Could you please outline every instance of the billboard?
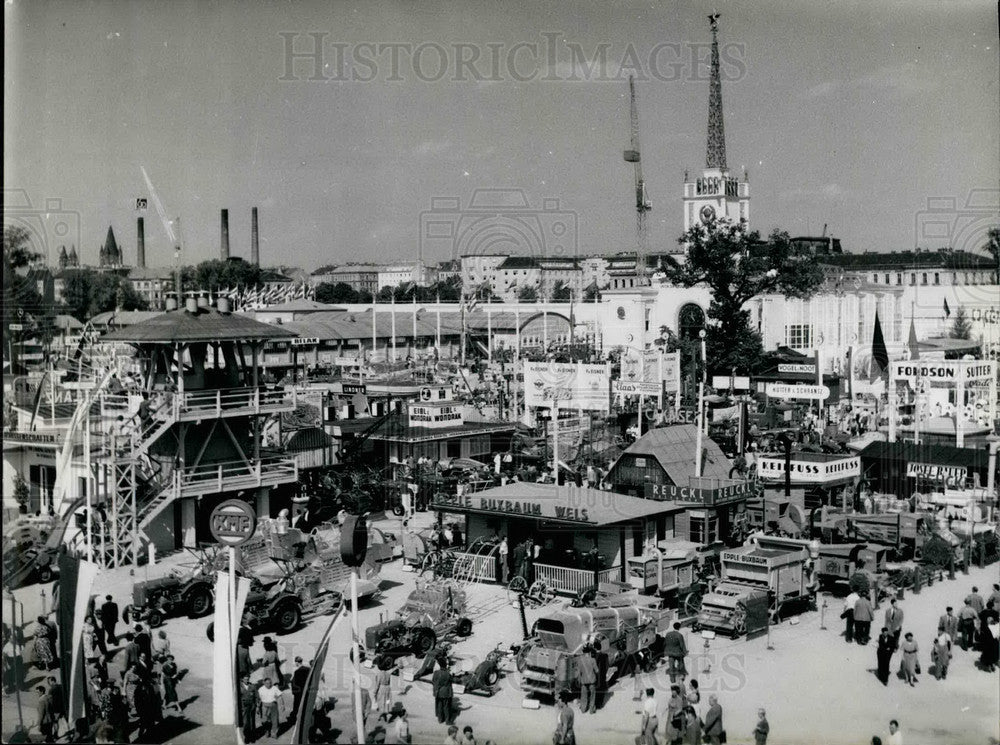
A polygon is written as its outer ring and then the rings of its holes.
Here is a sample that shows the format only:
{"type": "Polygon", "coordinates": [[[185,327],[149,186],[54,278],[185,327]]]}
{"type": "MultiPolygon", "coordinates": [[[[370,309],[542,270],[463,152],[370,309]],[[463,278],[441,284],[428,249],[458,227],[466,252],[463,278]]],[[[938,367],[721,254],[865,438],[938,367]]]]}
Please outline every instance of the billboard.
{"type": "Polygon", "coordinates": [[[557,404],[559,408],[610,411],[610,364],[600,364],[535,362],[524,362],[524,383],[525,405],[529,407],[552,407],[557,404]]]}
{"type": "Polygon", "coordinates": [[[664,352],[658,349],[644,350],[641,357],[635,354],[623,356],[621,360],[621,380],[625,382],[656,382],[662,380],[664,384],[664,392],[671,393],[679,391],[680,387],[680,351],[664,352]]]}

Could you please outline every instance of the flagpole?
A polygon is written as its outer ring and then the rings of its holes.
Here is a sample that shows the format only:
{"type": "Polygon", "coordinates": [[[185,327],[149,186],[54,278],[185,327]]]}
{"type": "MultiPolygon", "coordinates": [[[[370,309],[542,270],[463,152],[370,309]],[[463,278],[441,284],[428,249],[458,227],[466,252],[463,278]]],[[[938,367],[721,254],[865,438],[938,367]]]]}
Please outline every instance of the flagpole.
{"type": "Polygon", "coordinates": [[[441,322],[440,293],[437,294],[436,315],[436,347],[438,352],[438,356],[440,357],[441,349],[441,322]]]}
{"type": "Polygon", "coordinates": [[[416,356],[417,332],[417,311],[416,288],[415,286],[413,289],[413,304],[412,308],[413,312],[412,325],[411,356],[415,361],[416,356]]]}
{"type": "Polygon", "coordinates": [[[396,321],[395,312],[395,294],[393,291],[390,308],[391,316],[391,331],[392,361],[396,363],[397,357],[396,321]]]}

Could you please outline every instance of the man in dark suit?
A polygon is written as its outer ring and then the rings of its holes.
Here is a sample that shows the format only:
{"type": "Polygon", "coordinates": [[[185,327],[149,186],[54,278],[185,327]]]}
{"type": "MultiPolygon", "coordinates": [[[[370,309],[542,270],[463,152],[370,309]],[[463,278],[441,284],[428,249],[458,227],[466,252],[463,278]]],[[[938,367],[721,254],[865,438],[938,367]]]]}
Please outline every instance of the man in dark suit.
{"type": "Polygon", "coordinates": [[[145,654],[148,660],[152,660],[151,637],[141,624],[136,624],[134,628],[134,640],[139,650],[140,654],[145,654]]]}
{"type": "Polygon", "coordinates": [[[903,624],[904,612],[898,607],[896,598],[890,599],[890,607],[886,610],[885,617],[885,625],[891,635],[893,636],[895,648],[898,649],[900,636],[903,624]]]}
{"type": "Polygon", "coordinates": [[[445,659],[439,659],[440,668],[432,675],[432,685],[435,702],[435,712],[439,723],[446,724],[452,724],[452,700],[453,696],[452,677],[445,659]]]}
{"type": "Polygon", "coordinates": [[[712,695],[709,699],[710,705],[705,717],[704,724],[704,735],[709,743],[713,745],[721,745],[723,729],[722,713],[722,708],[719,704],[716,696],[712,695]]]}
{"type": "Polygon", "coordinates": [[[105,601],[101,606],[99,610],[99,617],[104,633],[107,644],[117,644],[117,637],[115,633],[119,610],[118,606],[113,600],[112,595],[107,595],[105,601]]]}
{"type": "Polygon", "coordinates": [[[37,703],[38,721],[38,726],[45,742],[53,742],[59,717],[59,713],[56,711],[51,697],[44,686],[39,685],[35,687],[39,695],[37,703]]]}
{"type": "Polygon", "coordinates": [[[305,665],[301,657],[296,657],[295,660],[296,667],[291,676],[291,687],[293,695],[293,704],[289,719],[294,720],[297,715],[304,691],[308,676],[310,671],[310,667],[305,665]]]}
{"type": "Polygon", "coordinates": [[[125,634],[126,643],[125,648],[125,671],[129,670],[138,663],[140,650],[135,640],[135,635],[130,632],[125,634]]]}
{"type": "Polygon", "coordinates": [[[877,676],[884,686],[887,686],[889,678],[891,658],[898,645],[887,627],[883,627],[877,641],[877,676]]]}
{"type": "Polygon", "coordinates": [[[671,683],[675,683],[678,675],[684,680],[686,672],[684,664],[684,659],[687,654],[686,641],[680,630],[680,623],[674,622],[672,630],[666,633],[663,638],[665,655],[668,659],[668,667],[671,683]]]}

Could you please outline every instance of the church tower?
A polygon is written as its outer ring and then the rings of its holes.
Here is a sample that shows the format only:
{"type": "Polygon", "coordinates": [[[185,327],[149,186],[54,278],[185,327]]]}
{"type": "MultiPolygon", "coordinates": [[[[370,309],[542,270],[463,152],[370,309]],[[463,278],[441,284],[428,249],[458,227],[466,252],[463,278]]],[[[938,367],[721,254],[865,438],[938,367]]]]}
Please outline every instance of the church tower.
{"type": "Polygon", "coordinates": [[[727,164],[722,99],[718,38],[718,14],[709,16],[712,31],[711,64],[706,166],[700,178],[689,182],[686,172],[685,177],[683,203],[685,233],[693,226],[717,219],[725,218],[735,223],[743,220],[749,222],[749,183],[745,171],[742,181],[730,176],[727,164]]]}

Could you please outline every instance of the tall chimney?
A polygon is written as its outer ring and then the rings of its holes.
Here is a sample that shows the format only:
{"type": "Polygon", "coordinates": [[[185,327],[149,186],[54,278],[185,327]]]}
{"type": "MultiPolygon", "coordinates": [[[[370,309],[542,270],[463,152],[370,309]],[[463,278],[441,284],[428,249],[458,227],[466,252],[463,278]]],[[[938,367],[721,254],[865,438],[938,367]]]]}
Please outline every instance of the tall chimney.
{"type": "Polygon", "coordinates": [[[258,207],[252,207],[252,214],[251,241],[251,264],[260,266],[259,245],[258,212],[258,207]]]}
{"type": "Polygon", "coordinates": [[[222,261],[226,261],[230,256],[229,236],[228,213],[228,209],[221,209],[221,248],[220,257],[222,261]]]}
{"type": "Polygon", "coordinates": [[[137,220],[137,268],[145,268],[145,248],[144,241],[145,237],[144,232],[144,218],[140,216],[137,220]]]}

